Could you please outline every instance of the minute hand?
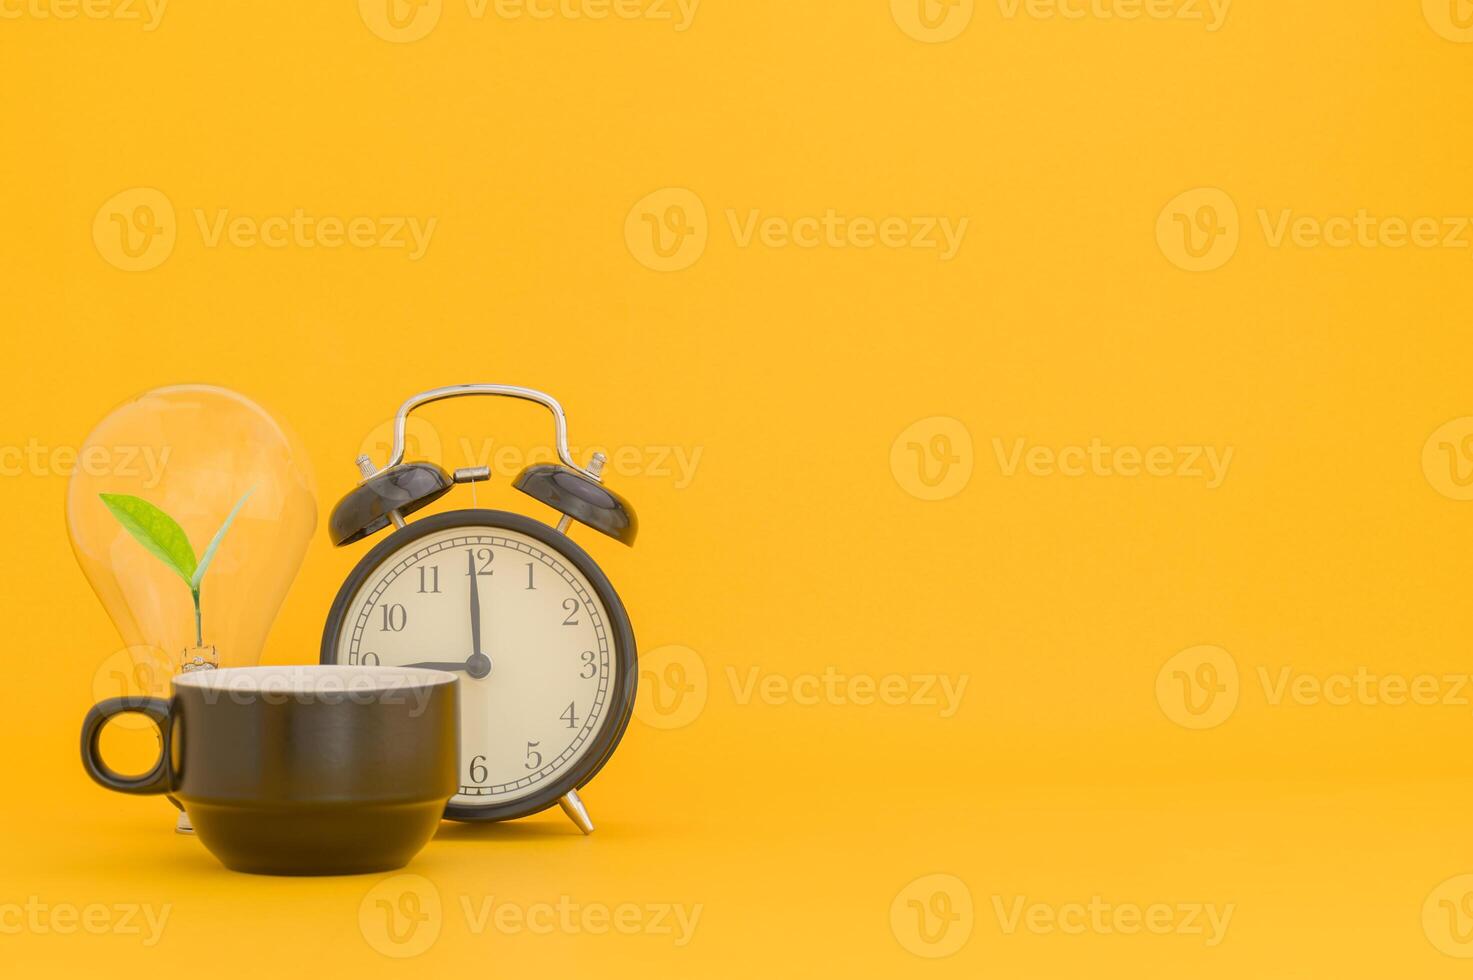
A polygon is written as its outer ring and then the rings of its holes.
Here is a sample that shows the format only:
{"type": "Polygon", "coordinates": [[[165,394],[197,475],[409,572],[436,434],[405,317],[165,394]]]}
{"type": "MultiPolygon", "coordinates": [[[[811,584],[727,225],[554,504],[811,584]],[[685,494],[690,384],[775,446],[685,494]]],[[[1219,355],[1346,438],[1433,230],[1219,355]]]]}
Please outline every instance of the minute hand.
{"type": "Polygon", "coordinates": [[[480,604],[478,586],[478,573],[476,568],[474,550],[467,551],[470,580],[470,612],[472,643],[472,656],[486,657],[482,646],[481,635],[481,629],[480,604]]]}

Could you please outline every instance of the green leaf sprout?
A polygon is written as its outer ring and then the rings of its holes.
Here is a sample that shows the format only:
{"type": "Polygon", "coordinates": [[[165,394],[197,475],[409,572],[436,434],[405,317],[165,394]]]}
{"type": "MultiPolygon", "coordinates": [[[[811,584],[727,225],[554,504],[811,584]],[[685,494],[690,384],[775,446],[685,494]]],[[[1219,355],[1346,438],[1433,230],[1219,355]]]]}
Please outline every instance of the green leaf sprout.
{"type": "Polygon", "coordinates": [[[156,506],[141,498],[131,495],[103,493],[99,495],[103,503],[129,534],[179,576],[190,589],[195,609],[196,645],[203,646],[201,603],[201,583],[226,533],[241,509],[253,492],[253,487],[242,495],[212,538],[202,555],[197,559],[186,534],[175,520],[156,506]]]}

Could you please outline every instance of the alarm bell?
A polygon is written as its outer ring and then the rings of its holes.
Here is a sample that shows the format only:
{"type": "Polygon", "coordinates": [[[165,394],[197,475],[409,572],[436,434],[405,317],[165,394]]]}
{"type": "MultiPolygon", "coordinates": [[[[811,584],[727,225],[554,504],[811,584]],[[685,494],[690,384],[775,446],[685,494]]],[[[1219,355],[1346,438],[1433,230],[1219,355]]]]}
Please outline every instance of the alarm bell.
{"type": "Polygon", "coordinates": [[[637,534],[638,524],[632,508],[623,498],[571,467],[554,464],[537,464],[525,468],[514,481],[514,487],[571,518],[627,545],[632,545],[637,534]]]}
{"type": "Polygon", "coordinates": [[[411,411],[430,402],[469,395],[498,395],[536,402],[550,410],[556,423],[558,464],[535,464],[524,469],[513,482],[516,488],[565,515],[557,528],[564,532],[572,519],[630,546],[637,535],[638,522],[628,501],[603,486],[599,475],[606,457],[596,453],[588,469],[575,464],[568,447],[566,417],[559,402],[543,392],[509,385],[469,384],[438,388],[414,396],[403,404],[395,417],[393,449],[387,465],[380,470],[366,455],[356,460],[364,479],[335,506],[328,526],[334,546],[350,544],[375,533],[391,524],[404,527],[404,517],[440,498],[458,482],[473,482],[490,476],[484,468],[461,470],[452,476],[439,466],[428,462],[405,462],[405,423],[411,411]]]}
{"type": "Polygon", "coordinates": [[[402,525],[403,517],[435,501],[453,487],[454,481],[440,466],[426,462],[396,464],[371,475],[341,499],[332,512],[329,524],[330,537],[335,546],[346,545],[373,534],[392,523],[402,525]]]}

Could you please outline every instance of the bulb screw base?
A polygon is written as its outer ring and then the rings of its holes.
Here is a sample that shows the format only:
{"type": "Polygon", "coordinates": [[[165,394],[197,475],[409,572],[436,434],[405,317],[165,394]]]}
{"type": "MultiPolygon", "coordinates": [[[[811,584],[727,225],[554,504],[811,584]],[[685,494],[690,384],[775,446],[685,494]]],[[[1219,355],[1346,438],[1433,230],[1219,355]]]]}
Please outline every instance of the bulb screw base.
{"type": "Polygon", "coordinates": [[[219,661],[216,646],[201,646],[184,650],[181,657],[180,673],[186,673],[201,670],[211,670],[219,668],[219,661]]]}

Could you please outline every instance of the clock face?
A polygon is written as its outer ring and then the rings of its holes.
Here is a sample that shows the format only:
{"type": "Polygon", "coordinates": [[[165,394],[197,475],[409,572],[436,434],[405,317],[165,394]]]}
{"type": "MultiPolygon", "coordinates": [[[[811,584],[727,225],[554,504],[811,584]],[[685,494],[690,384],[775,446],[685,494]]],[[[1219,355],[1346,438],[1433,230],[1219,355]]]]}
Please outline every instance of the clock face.
{"type": "Polygon", "coordinates": [[[617,599],[582,550],[549,527],[509,514],[500,519],[541,533],[534,534],[498,523],[444,523],[477,514],[483,522],[499,512],[471,511],[423,519],[394,537],[411,537],[401,545],[374,550],[349,580],[329,622],[323,657],[341,664],[426,667],[456,671],[460,679],[461,719],[460,786],[450,810],[499,806],[559,792],[569,776],[601,763],[627,721],[629,699],[616,645],[629,632],[620,607],[613,622],[602,590],[617,607],[617,599]],[[601,590],[578,565],[586,564],[602,582],[601,590]]]}

